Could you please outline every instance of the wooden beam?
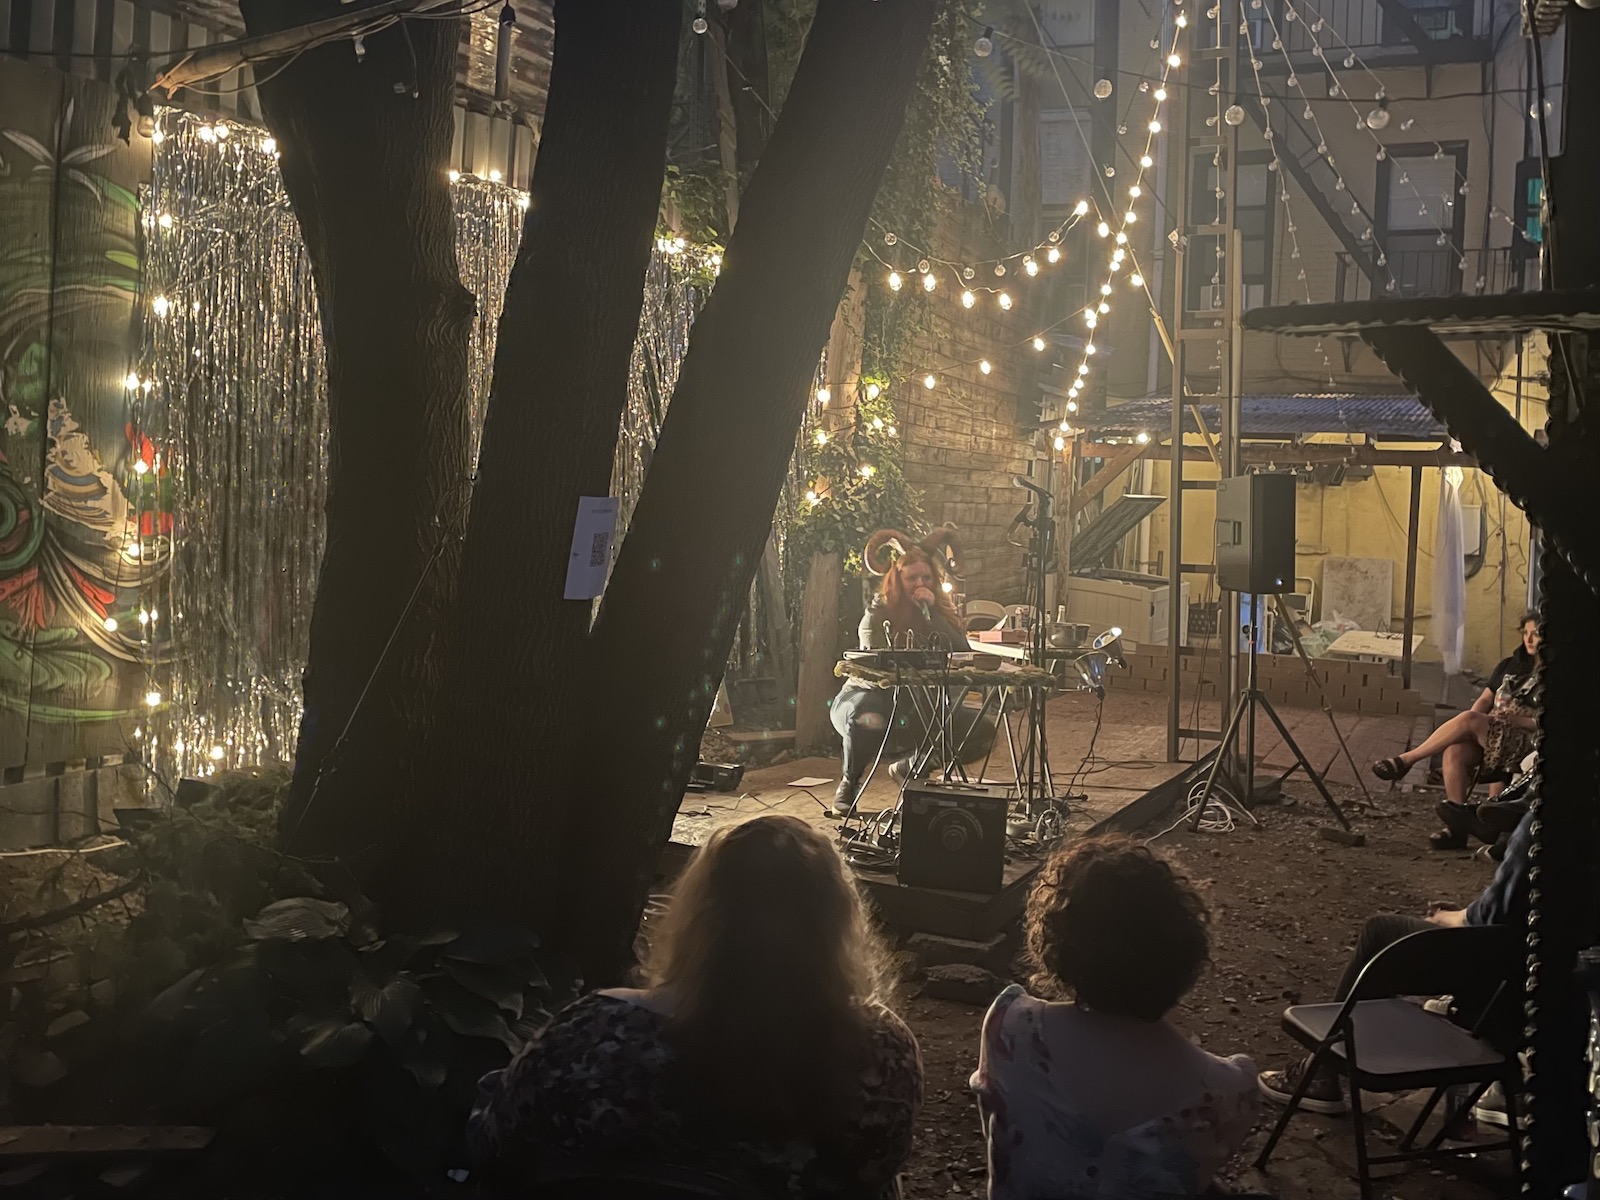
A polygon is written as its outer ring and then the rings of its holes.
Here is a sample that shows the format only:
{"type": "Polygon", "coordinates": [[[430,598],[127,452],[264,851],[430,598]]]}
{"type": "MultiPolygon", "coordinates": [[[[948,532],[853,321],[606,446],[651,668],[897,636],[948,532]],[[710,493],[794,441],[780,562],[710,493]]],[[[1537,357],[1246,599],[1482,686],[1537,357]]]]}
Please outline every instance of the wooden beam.
{"type": "MultiPolygon", "coordinates": [[[[1277,463],[1287,467],[1331,463],[1342,463],[1355,466],[1441,467],[1452,466],[1475,469],[1479,464],[1471,455],[1437,447],[1422,449],[1386,449],[1367,446],[1343,446],[1332,444],[1308,444],[1304,445],[1247,443],[1241,447],[1241,460],[1250,465],[1277,463]]],[[[1213,460],[1204,448],[1197,446],[1184,446],[1184,461],[1208,462],[1213,460]]]]}
{"type": "Polygon", "coordinates": [[[1158,444],[1155,438],[1141,445],[1137,443],[1118,447],[1104,458],[1102,467],[1089,481],[1076,489],[1072,498],[1068,515],[1069,520],[1077,515],[1095,498],[1104,492],[1117,478],[1158,444]]]}
{"type": "Polygon", "coordinates": [[[323,41],[361,30],[388,17],[401,17],[409,13],[421,13],[456,4],[456,0],[389,0],[381,3],[267,34],[244,38],[183,54],[158,71],[151,90],[163,89],[169,98],[179,89],[217,78],[241,66],[281,58],[323,41]]]}

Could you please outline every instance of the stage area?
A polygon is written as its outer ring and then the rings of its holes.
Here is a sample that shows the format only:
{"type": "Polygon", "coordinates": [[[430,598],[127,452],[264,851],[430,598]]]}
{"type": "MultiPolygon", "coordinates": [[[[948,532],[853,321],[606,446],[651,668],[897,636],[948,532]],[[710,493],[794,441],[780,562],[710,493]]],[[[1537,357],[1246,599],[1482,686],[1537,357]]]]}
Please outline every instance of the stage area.
{"type": "MultiPolygon", "coordinates": [[[[1165,698],[1157,694],[1112,688],[1103,706],[1086,692],[1056,696],[1048,705],[1048,736],[1058,792],[1075,795],[1066,824],[1070,835],[1142,829],[1170,812],[1175,817],[1197,771],[1191,764],[1165,762],[1165,698]]],[[[671,872],[717,828],[770,812],[786,812],[835,831],[839,824],[829,811],[840,773],[837,757],[809,757],[748,771],[738,794],[689,793],[680,808],[664,866],[671,872]],[[822,779],[824,783],[802,788],[796,781],[822,779]]],[[[1008,926],[1019,913],[1038,861],[1017,853],[1008,860],[1003,891],[993,898],[899,887],[892,875],[868,871],[859,873],[884,918],[895,926],[981,940],[1008,926]]],[[[1399,752],[1411,744],[1413,717],[1337,714],[1340,729],[1362,771],[1374,759],[1399,752]]],[[[1335,782],[1355,783],[1326,716],[1320,710],[1283,708],[1280,713],[1311,761],[1335,782]]],[[[1258,733],[1258,774],[1281,774],[1293,760],[1263,716],[1258,733]]],[[[899,789],[880,768],[862,797],[861,810],[872,813],[893,805],[899,789]]],[[[1007,783],[1015,779],[1003,744],[990,759],[985,781],[1007,783]]],[[[1202,721],[1216,721],[1215,703],[1209,701],[1199,715],[1202,721]]],[[[1192,741],[1185,750],[1195,757],[1192,741]]]]}

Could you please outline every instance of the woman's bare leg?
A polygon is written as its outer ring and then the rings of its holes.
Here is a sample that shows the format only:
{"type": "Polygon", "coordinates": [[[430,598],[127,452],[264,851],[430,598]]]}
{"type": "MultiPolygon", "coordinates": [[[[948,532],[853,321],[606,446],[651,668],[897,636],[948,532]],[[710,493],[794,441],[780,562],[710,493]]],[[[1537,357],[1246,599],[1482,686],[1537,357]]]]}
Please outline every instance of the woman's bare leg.
{"type": "Polygon", "coordinates": [[[1470,743],[1481,750],[1487,739],[1489,715],[1469,710],[1451,718],[1442,724],[1420,745],[1397,756],[1400,762],[1409,768],[1436,755],[1455,745],[1470,743]]]}
{"type": "Polygon", "coordinates": [[[1465,804],[1470,794],[1475,778],[1476,771],[1482,760],[1482,748],[1475,742],[1457,742],[1447,747],[1443,752],[1441,765],[1444,789],[1448,801],[1458,804],[1465,804]]]}

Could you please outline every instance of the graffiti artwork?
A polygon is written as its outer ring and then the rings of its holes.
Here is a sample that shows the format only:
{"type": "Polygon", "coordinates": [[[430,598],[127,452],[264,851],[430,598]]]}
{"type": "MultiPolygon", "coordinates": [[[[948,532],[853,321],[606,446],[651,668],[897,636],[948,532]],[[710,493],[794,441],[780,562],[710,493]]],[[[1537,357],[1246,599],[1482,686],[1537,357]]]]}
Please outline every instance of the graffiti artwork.
{"type": "Polygon", "coordinates": [[[148,172],[148,153],[117,141],[112,124],[113,93],[107,86],[0,59],[0,478],[0,768],[123,751],[126,724],[145,704],[148,670],[161,656],[158,625],[140,604],[147,585],[169,564],[171,527],[163,464],[137,430],[139,406],[153,401],[142,381],[129,376],[139,284],[139,182],[148,172]]]}

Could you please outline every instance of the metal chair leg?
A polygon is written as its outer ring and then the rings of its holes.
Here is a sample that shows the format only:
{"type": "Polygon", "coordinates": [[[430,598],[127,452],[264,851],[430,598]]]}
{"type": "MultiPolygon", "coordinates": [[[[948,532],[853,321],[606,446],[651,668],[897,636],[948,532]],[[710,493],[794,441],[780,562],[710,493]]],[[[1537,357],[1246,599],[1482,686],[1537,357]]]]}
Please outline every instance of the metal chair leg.
{"type": "Polygon", "coordinates": [[[1347,1075],[1350,1097],[1350,1108],[1355,1146],[1359,1185],[1361,1200],[1371,1200],[1372,1189],[1366,1141],[1366,1132],[1361,1104],[1361,1093],[1353,1070],[1347,1075]]]}
{"type": "Polygon", "coordinates": [[[1398,1145],[1398,1149],[1403,1152],[1410,1150],[1416,1138],[1420,1133],[1428,1118],[1446,1092],[1445,1088],[1435,1088],[1414,1122],[1398,1145]]]}
{"type": "Polygon", "coordinates": [[[1267,1142],[1253,1164],[1257,1170],[1264,1169],[1270,1156],[1285,1130],[1289,1120],[1296,1112],[1318,1069],[1328,1056],[1328,1047],[1324,1045],[1314,1052],[1302,1073],[1301,1081],[1292,1095],[1267,1142]]]}

